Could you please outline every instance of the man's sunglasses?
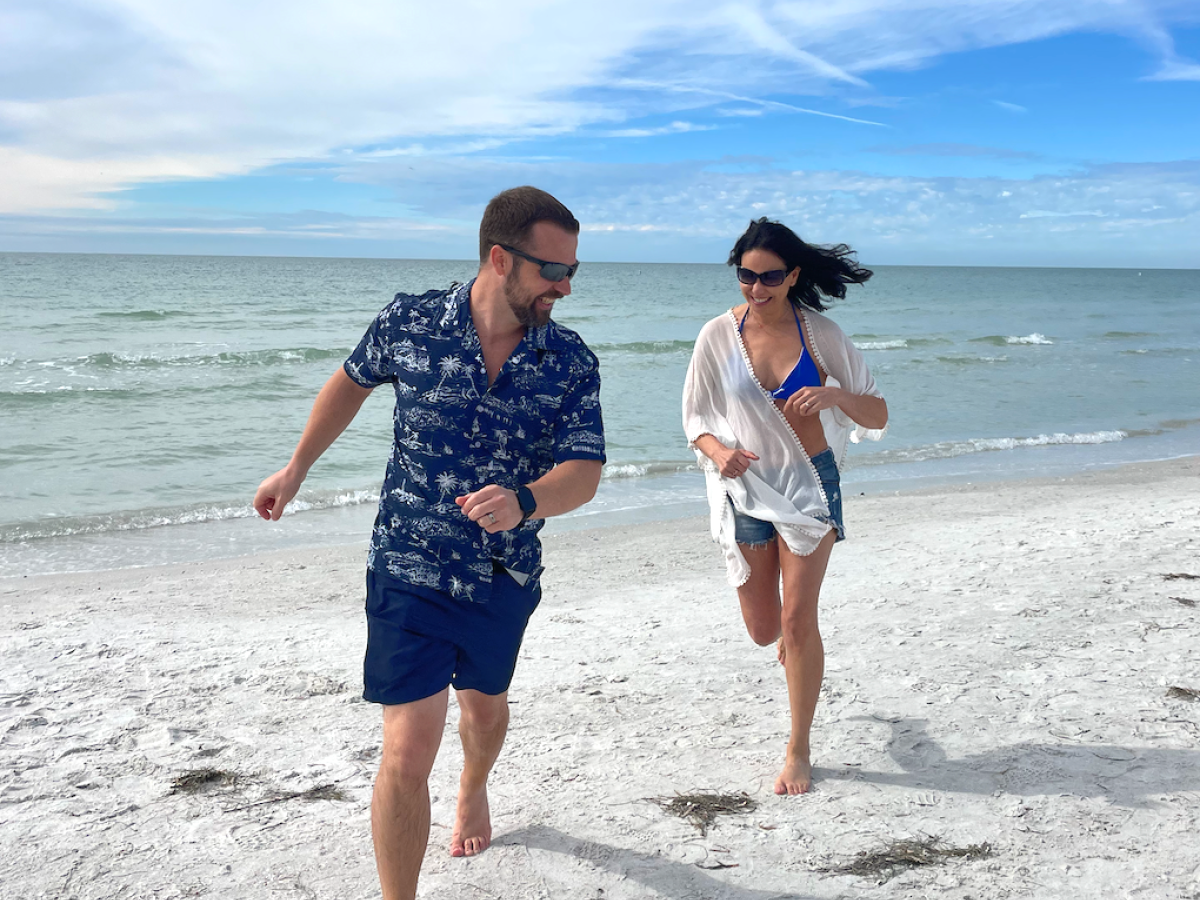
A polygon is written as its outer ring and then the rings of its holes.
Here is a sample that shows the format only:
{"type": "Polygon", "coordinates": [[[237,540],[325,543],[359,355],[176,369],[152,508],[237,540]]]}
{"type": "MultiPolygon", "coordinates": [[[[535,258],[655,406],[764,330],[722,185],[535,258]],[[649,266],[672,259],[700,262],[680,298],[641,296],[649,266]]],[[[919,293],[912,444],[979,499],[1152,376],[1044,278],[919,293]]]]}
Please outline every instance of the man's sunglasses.
{"type": "Polygon", "coordinates": [[[758,273],[743,267],[738,267],[736,271],[738,281],[750,287],[757,281],[761,281],[765,287],[775,287],[783,284],[790,270],[779,269],[758,273]]]}
{"type": "Polygon", "coordinates": [[[499,244],[503,249],[539,266],[539,273],[542,278],[551,282],[556,282],[573,277],[580,265],[577,261],[573,266],[558,262],[550,262],[539,259],[513,247],[503,244],[499,244]]]}

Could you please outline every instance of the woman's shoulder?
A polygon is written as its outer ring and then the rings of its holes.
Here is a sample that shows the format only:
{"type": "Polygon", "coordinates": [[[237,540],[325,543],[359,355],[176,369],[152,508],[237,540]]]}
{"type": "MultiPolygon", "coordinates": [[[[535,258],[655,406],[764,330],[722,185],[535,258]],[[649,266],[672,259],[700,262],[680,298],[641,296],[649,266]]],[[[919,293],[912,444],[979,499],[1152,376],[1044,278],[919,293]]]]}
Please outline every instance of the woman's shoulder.
{"type": "Polygon", "coordinates": [[[734,319],[730,316],[737,310],[727,310],[711,319],[703,325],[700,331],[700,335],[705,337],[710,336],[714,333],[720,333],[725,331],[734,324],[734,319]]]}
{"type": "Polygon", "coordinates": [[[823,337],[833,340],[845,340],[846,336],[840,326],[830,317],[818,311],[805,307],[800,307],[800,311],[813,334],[819,339],[823,337]]]}

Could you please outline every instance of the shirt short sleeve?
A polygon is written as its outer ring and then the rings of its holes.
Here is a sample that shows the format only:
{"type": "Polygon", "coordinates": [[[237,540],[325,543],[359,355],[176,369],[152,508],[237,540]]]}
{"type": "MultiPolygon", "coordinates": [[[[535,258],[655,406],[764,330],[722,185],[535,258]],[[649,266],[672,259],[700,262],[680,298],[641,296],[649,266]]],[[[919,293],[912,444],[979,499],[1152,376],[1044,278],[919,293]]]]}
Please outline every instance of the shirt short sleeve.
{"type": "Polygon", "coordinates": [[[393,303],[381,311],[374,319],[357,346],[343,364],[344,371],[351,379],[364,388],[374,388],[386,382],[393,381],[388,349],[390,345],[388,334],[395,304],[393,303]]]}
{"type": "Polygon", "coordinates": [[[587,372],[574,381],[564,397],[554,435],[553,453],[556,464],[569,460],[584,459],[606,461],[605,446],[600,400],[600,376],[595,358],[589,354],[591,365],[587,372]]]}

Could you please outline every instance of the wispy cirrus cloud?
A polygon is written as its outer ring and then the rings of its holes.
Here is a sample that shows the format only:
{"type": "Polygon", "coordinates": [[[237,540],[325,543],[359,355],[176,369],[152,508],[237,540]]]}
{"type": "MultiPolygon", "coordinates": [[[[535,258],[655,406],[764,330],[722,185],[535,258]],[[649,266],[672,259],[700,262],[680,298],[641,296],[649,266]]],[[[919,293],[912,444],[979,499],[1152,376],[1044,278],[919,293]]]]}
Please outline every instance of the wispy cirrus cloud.
{"type": "Polygon", "coordinates": [[[93,217],[0,217],[0,238],[19,234],[26,242],[42,235],[62,249],[73,249],[72,239],[134,235],[147,245],[168,251],[203,238],[204,252],[292,253],[324,255],[391,255],[466,258],[472,256],[483,199],[504,186],[538,180],[567,202],[585,226],[580,255],[586,259],[673,259],[681,261],[721,261],[731,241],[752,217],[765,216],[785,221],[808,239],[820,243],[849,242],[867,262],[912,262],[934,264],[1143,265],[1182,266],[1194,264],[1194,247],[1200,245],[1200,162],[1108,165],[1027,178],[882,176],[868,172],[831,170],[795,171],[748,158],[737,168],[700,161],[647,165],[427,157],[414,159],[354,160],[336,171],[336,178],[385,185],[405,199],[405,214],[360,216],[313,212],[266,215],[214,211],[205,217],[146,218],[113,216],[98,224],[93,217]]]}
{"type": "Polygon", "coordinates": [[[931,143],[903,146],[879,145],[866,148],[868,152],[886,155],[905,156],[923,156],[1000,159],[1005,160],[1037,160],[1043,158],[1042,154],[1032,152],[960,143],[931,143]]]}
{"type": "Polygon", "coordinates": [[[600,136],[622,138],[639,138],[688,133],[690,132],[715,130],[716,126],[699,124],[685,121],[674,121],[662,127],[614,129],[600,132],[600,136]]]}
{"type": "Polygon", "coordinates": [[[514,0],[501,6],[453,1],[435,5],[389,0],[294,0],[283,13],[275,6],[219,0],[198,4],[167,4],[156,0],[9,0],[0,12],[0,92],[9,99],[0,108],[0,147],[21,157],[23,185],[0,173],[0,208],[10,212],[110,206],[122,186],[173,177],[222,178],[293,159],[327,158],[346,148],[433,147],[432,138],[499,143],[596,127],[621,130],[632,117],[685,115],[688,110],[736,102],[739,108],[822,116],[876,126],[887,123],[837,112],[873,97],[873,74],[920,67],[949,54],[1086,30],[1135,35],[1164,60],[1157,78],[1191,78],[1191,64],[1175,58],[1163,38],[1171,22],[1192,19],[1189,5],[1171,0],[985,0],[968,4],[914,0],[864,0],[842,4],[766,0],[738,5],[719,0],[614,0],[598,5],[556,0],[514,0]],[[547,47],[536,24],[549,20],[574,39],[567,50],[547,47]],[[780,95],[818,100],[804,104],[781,101],[780,95]]]}

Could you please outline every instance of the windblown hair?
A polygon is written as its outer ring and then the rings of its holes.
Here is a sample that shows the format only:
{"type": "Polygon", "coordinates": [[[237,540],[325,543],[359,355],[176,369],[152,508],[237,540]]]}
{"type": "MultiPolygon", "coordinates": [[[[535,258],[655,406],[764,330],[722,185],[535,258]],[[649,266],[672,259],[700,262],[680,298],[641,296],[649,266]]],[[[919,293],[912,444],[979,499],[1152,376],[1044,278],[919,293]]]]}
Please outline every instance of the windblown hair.
{"type": "Polygon", "coordinates": [[[789,272],[799,266],[800,273],[796,283],[789,289],[788,298],[792,303],[820,311],[828,309],[822,298],[844,299],[847,284],[862,284],[872,277],[873,272],[859,265],[851,248],[844,244],[829,246],[817,246],[806,243],[788,227],[764,217],[751,222],[749,227],[734,245],[727,262],[731,266],[740,266],[743,255],[751,250],[760,249],[773,253],[783,260],[789,272]]]}
{"type": "Polygon", "coordinates": [[[522,186],[503,191],[491,199],[486,208],[481,221],[479,236],[480,265],[486,262],[493,245],[504,244],[522,249],[521,244],[527,240],[533,225],[540,221],[552,222],[571,234],[578,234],[581,226],[568,208],[547,192],[531,186],[522,186]]]}

